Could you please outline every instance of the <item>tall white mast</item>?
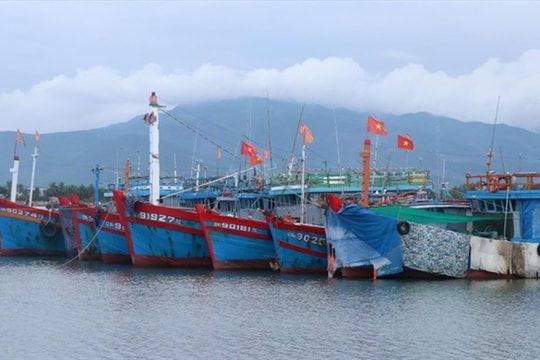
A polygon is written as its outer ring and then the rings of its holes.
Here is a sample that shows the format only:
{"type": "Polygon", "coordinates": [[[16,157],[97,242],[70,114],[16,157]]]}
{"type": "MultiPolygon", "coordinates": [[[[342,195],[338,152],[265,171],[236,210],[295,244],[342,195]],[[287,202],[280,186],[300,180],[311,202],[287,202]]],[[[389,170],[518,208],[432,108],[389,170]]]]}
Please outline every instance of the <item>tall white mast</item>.
{"type": "Polygon", "coordinates": [[[17,143],[21,143],[25,145],[25,142],[19,129],[17,129],[15,142],[14,146],[14,150],[13,167],[9,169],[12,174],[11,192],[10,197],[10,201],[15,202],[16,200],[18,181],[19,164],[20,160],[17,154],[17,143]]]}
{"type": "Polygon", "coordinates": [[[159,204],[160,188],[160,173],[159,150],[159,121],[158,108],[159,110],[158,99],[156,93],[152,92],[149,99],[149,104],[151,112],[150,115],[151,120],[149,124],[149,183],[150,187],[149,196],[149,202],[155,205],[159,204]]]}
{"type": "Polygon", "coordinates": [[[18,180],[19,162],[19,156],[15,154],[14,156],[13,167],[9,170],[12,174],[11,192],[10,197],[10,201],[15,202],[16,201],[16,197],[18,180]]]}
{"type": "Polygon", "coordinates": [[[33,159],[32,166],[30,189],[28,205],[32,207],[33,196],[34,186],[35,172],[37,157],[39,156],[38,149],[39,134],[36,130],[34,151],[32,155],[31,155],[33,159]]]}

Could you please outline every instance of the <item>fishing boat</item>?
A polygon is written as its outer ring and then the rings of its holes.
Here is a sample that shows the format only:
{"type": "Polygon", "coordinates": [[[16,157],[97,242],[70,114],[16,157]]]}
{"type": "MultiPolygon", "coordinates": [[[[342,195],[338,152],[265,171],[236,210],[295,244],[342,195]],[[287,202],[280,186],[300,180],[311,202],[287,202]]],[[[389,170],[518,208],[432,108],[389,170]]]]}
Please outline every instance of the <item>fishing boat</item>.
{"type": "Polygon", "coordinates": [[[262,220],[230,216],[221,214],[214,210],[205,208],[202,204],[197,204],[195,208],[196,209],[212,262],[212,265],[215,270],[270,270],[270,265],[275,259],[275,251],[274,244],[269,229],[268,223],[262,220]]]}
{"type": "MultiPolygon", "coordinates": [[[[422,278],[463,278],[467,275],[470,245],[469,238],[467,234],[432,225],[437,216],[442,216],[424,209],[408,209],[408,217],[417,221],[407,221],[401,212],[392,216],[376,212],[377,209],[388,209],[384,207],[368,209],[369,185],[370,141],[366,138],[362,153],[364,170],[366,174],[362,196],[361,206],[355,202],[348,203],[333,194],[327,194],[326,229],[328,248],[328,274],[331,278],[338,269],[343,277],[370,277],[375,278],[383,276],[422,278]]],[[[454,222],[473,221],[471,217],[455,215],[460,218],[451,221],[452,214],[442,214],[445,223],[454,222]]]]}
{"type": "Polygon", "coordinates": [[[78,211],[85,211],[89,206],[80,202],[77,196],[73,194],[71,196],[71,200],[64,196],[58,196],[59,202],[58,209],[60,216],[60,222],[62,227],[62,231],[67,245],[66,252],[69,258],[77,257],[81,260],[85,261],[96,260],[101,260],[101,255],[98,242],[94,241],[89,242],[86,237],[81,237],[77,220],[77,215],[78,211]]]}
{"type": "Polygon", "coordinates": [[[148,194],[148,199],[144,200],[134,193],[125,193],[119,190],[113,190],[113,198],[126,237],[131,259],[133,265],[139,267],[211,267],[212,265],[210,257],[199,219],[194,210],[165,206],[160,194],[159,151],[159,113],[163,108],[158,103],[156,94],[152,93],[149,99],[150,112],[144,117],[149,128],[150,147],[149,152],[149,170],[148,182],[145,188],[148,194]]]}
{"type": "MultiPolygon", "coordinates": [[[[406,194],[414,189],[422,188],[430,190],[429,177],[429,172],[406,169],[372,173],[367,179],[360,171],[353,172],[329,173],[314,174],[306,171],[306,147],[313,138],[304,136],[301,160],[302,168],[296,174],[295,182],[300,184],[293,187],[287,184],[272,187],[270,193],[274,202],[274,209],[273,213],[265,212],[276,250],[276,260],[272,267],[282,272],[297,273],[324,273],[328,271],[328,253],[325,226],[326,221],[325,206],[321,206],[320,200],[331,194],[345,199],[349,203],[355,203],[361,194],[367,194],[372,202],[377,200],[378,194],[382,194],[378,200],[387,199],[394,194],[406,194]]],[[[299,129],[300,133],[307,128],[305,124],[300,124],[299,129]]],[[[368,164],[364,164],[364,168],[369,171],[368,164]]],[[[333,275],[338,269],[334,269],[330,271],[333,275]]],[[[275,184],[276,180],[272,178],[271,183],[275,184]]]]}
{"type": "Polygon", "coordinates": [[[498,220],[479,223],[474,230],[471,240],[471,253],[469,277],[477,279],[509,277],[538,278],[540,273],[540,224],[538,216],[540,212],[540,173],[527,173],[523,172],[513,173],[496,173],[488,171],[484,174],[476,175],[466,174],[466,191],[463,197],[471,202],[473,213],[483,215],[496,216],[498,220]]]}
{"type": "Polygon", "coordinates": [[[121,222],[119,214],[114,209],[92,206],[84,208],[77,208],[75,216],[75,228],[76,234],[80,239],[81,245],[86,246],[90,246],[94,244],[98,247],[102,262],[106,264],[127,264],[131,263],[131,258],[124,229],[121,222]]]}
{"type": "MultiPolygon", "coordinates": [[[[124,228],[122,224],[118,213],[111,202],[106,206],[102,206],[100,202],[99,186],[100,182],[100,176],[102,168],[97,164],[93,171],[95,175],[94,194],[93,204],[84,206],[75,207],[73,217],[74,221],[75,235],[80,245],[80,253],[84,254],[87,249],[92,249],[91,254],[99,254],[103,263],[110,264],[126,264],[131,263],[131,258],[127,242],[124,228]]],[[[125,168],[129,170],[129,160],[125,168]]],[[[77,198],[74,202],[80,204],[77,198]]]]}
{"type": "Polygon", "coordinates": [[[300,123],[298,132],[304,134],[304,142],[302,148],[300,179],[300,186],[298,187],[288,185],[273,187],[269,193],[273,201],[273,209],[262,211],[268,224],[276,254],[275,261],[271,263],[271,269],[286,273],[319,273],[324,274],[327,270],[327,248],[325,230],[321,218],[322,212],[320,206],[311,206],[318,191],[322,192],[336,186],[342,191],[358,191],[352,187],[348,186],[344,189],[343,176],[333,177],[329,175],[322,177],[314,177],[306,172],[306,145],[312,142],[313,138],[306,124],[300,123]],[[306,187],[306,174],[308,179],[306,187]]]}
{"type": "MultiPolygon", "coordinates": [[[[292,217],[297,222],[301,220],[306,223],[323,225],[325,220],[324,212],[318,204],[318,199],[328,193],[336,194],[344,198],[360,198],[363,190],[363,171],[351,169],[347,171],[333,171],[300,170],[292,177],[282,174],[275,175],[270,177],[268,195],[273,199],[276,215],[292,217]],[[304,175],[303,184],[301,179],[304,175]]],[[[384,200],[386,202],[408,193],[415,192],[421,187],[428,190],[432,188],[429,171],[410,168],[395,168],[382,171],[372,171],[370,175],[370,181],[368,190],[370,195],[369,200],[369,205],[376,205],[384,200]]]]}
{"type": "Polygon", "coordinates": [[[267,213],[266,218],[274,245],[276,253],[276,260],[270,264],[272,269],[277,270],[283,273],[315,273],[325,274],[327,270],[327,249],[325,229],[324,226],[304,223],[298,223],[289,217],[277,216],[271,213],[267,213]]]}
{"type": "Polygon", "coordinates": [[[44,207],[29,206],[6,199],[0,197],[0,255],[13,256],[30,256],[34,255],[51,256],[67,256],[65,243],[60,222],[60,215],[56,209],[51,205],[44,207]]]}
{"type": "Polygon", "coordinates": [[[60,215],[57,209],[57,201],[51,201],[43,206],[33,206],[32,201],[32,195],[35,170],[35,164],[38,153],[37,141],[40,139],[36,132],[36,144],[32,155],[33,161],[30,196],[27,204],[22,204],[16,201],[20,158],[17,154],[17,143],[25,143],[20,130],[16,131],[15,150],[13,160],[13,166],[10,170],[12,174],[11,190],[10,199],[0,198],[0,254],[9,256],[18,255],[26,256],[31,255],[60,256],[66,256],[66,250],[71,246],[65,242],[60,222],[60,215]]]}
{"type": "Polygon", "coordinates": [[[113,194],[115,203],[126,237],[133,266],[141,267],[211,267],[212,265],[209,252],[197,214],[192,210],[156,205],[144,201],[131,194],[126,194],[114,189],[113,194]]]}
{"type": "Polygon", "coordinates": [[[116,211],[93,206],[91,207],[76,209],[75,226],[76,235],[81,239],[82,247],[94,245],[99,247],[99,252],[101,255],[101,260],[105,264],[127,264],[131,263],[131,259],[124,229],[120,220],[120,217],[116,211]]]}

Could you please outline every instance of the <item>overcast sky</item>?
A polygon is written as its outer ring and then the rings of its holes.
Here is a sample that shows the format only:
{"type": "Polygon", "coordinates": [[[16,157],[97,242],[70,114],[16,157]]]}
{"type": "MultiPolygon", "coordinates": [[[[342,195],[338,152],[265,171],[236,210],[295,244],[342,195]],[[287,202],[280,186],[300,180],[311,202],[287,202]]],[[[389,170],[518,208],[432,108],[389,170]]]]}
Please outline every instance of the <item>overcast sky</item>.
{"type": "Polygon", "coordinates": [[[540,132],[540,1],[194,1],[0,1],[0,39],[2,57],[0,71],[0,108],[3,114],[0,131],[21,129],[24,133],[42,133],[88,129],[126,121],[147,111],[148,93],[157,91],[161,102],[170,107],[208,99],[256,96],[318,104],[380,114],[424,111],[465,121],[494,122],[498,97],[501,103],[496,121],[540,132]]]}

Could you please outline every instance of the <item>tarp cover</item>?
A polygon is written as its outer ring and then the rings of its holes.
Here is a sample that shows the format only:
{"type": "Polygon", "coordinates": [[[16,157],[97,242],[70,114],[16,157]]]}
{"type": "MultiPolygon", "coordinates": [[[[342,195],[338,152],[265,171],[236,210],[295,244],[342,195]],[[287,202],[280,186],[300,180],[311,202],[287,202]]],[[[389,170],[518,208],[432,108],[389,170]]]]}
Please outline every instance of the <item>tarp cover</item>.
{"type": "Polygon", "coordinates": [[[475,215],[475,216],[453,214],[445,212],[439,212],[421,208],[414,208],[398,205],[385,205],[387,206],[373,207],[370,209],[376,213],[398,219],[421,224],[448,224],[467,223],[477,221],[493,220],[500,219],[500,216],[475,215]]]}
{"type": "Polygon", "coordinates": [[[457,278],[461,278],[465,277],[468,267],[468,263],[470,247],[470,239],[468,235],[455,232],[428,225],[420,224],[411,224],[411,232],[403,237],[404,267],[413,269],[432,274],[444,275],[457,278]]]}
{"type": "MultiPolygon", "coordinates": [[[[540,221],[537,220],[540,219],[540,201],[535,199],[530,200],[521,200],[521,227],[522,231],[521,238],[533,242],[540,242],[540,221]]],[[[520,241],[520,238],[515,240],[520,241]]]]}
{"type": "Polygon", "coordinates": [[[335,251],[335,260],[332,271],[344,267],[352,267],[374,265],[378,275],[388,275],[403,272],[403,255],[400,235],[397,230],[398,221],[393,218],[383,216],[353,204],[342,208],[335,212],[329,207],[326,212],[326,232],[327,240],[333,247],[335,251]]]}

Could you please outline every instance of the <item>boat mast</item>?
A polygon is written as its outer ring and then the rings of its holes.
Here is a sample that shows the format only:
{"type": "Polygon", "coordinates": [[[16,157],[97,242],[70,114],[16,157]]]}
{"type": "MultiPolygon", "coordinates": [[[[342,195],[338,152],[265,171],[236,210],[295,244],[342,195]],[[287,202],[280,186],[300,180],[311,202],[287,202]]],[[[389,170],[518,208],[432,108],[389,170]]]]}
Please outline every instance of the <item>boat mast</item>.
{"type": "Polygon", "coordinates": [[[158,99],[156,93],[152,92],[149,98],[149,104],[153,120],[149,125],[149,143],[150,147],[149,156],[149,183],[150,187],[149,196],[149,202],[155,205],[159,204],[160,186],[160,173],[159,150],[159,123],[158,108],[159,110],[158,99]]]}
{"type": "Polygon", "coordinates": [[[270,170],[270,174],[272,174],[273,168],[273,160],[272,151],[271,132],[271,126],[270,109],[268,95],[268,88],[267,91],[267,118],[268,136],[269,152],[270,170]]]}
{"type": "Polygon", "coordinates": [[[363,176],[362,187],[361,206],[368,209],[369,203],[369,199],[370,165],[371,141],[368,139],[364,139],[364,149],[359,153],[362,158],[363,162],[363,176]]]}
{"type": "Polygon", "coordinates": [[[491,176],[491,162],[493,155],[493,147],[495,134],[495,130],[497,121],[498,114],[500,101],[500,97],[499,95],[497,102],[497,104],[495,116],[493,128],[491,141],[489,151],[487,155],[487,161],[486,178],[489,180],[491,176]]]}
{"type": "Polygon", "coordinates": [[[34,186],[35,172],[37,157],[39,156],[38,151],[39,132],[38,134],[37,130],[35,136],[35,141],[36,143],[34,147],[34,151],[32,155],[31,155],[33,159],[32,166],[30,189],[29,195],[28,206],[32,206],[33,196],[34,186]]]}
{"type": "MultiPolygon", "coordinates": [[[[335,109],[333,109],[334,125],[335,134],[336,142],[337,154],[339,170],[340,181],[342,184],[341,192],[344,193],[345,182],[343,180],[343,169],[341,161],[340,150],[338,133],[336,116],[335,109]]],[[[326,171],[326,167],[325,165],[325,169],[326,171]]]]}
{"type": "MultiPolygon", "coordinates": [[[[98,165],[100,164],[96,164],[96,166],[93,170],[95,174],[94,193],[94,207],[96,207],[96,209],[99,205],[99,189],[100,179],[100,175],[102,168],[98,165]]],[[[118,191],[118,186],[117,189],[118,191]]]]}
{"type": "Polygon", "coordinates": [[[302,147],[302,160],[301,158],[302,163],[301,184],[301,206],[300,223],[304,223],[304,219],[306,211],[305,187],[305,161],[306,163],[305,150],[306,147],[305,142],[302,147]]]}
{"type": "Polygon", "coordinates": [[[16,200],[17,186],[18,181],[19,161],[19,157],[16,153],[14,156],[13,167],[9,170],[12,174],[12,178],[11,189],[10,200],[13,202],[17,201],[16,200]]]}
{"type": "Polygon", "coordinates": [[[288,176],[289,180],[291,179],[292,175],[292,171],[295,159],[295,154],[296,143],[300,127],[301,121],[302,123],[302,118],[304,109],[304,105],[303,104],[302,108],[298,122],[297,127],[296,133],[293,144],[293,148],[292,148],[290,160],[288,168],[288,176]]]}
{"type": "Polygon", "coordinates": [[[17,143],[21,143],[25,144],[24,140],[21,133],[19,129],[17,129],[16,137],[14,146],[14,150],[13,167],[9,169],[12,174],[12,178],[11,189],[10,199],[12,202],[16,202],[16,198],[18,182],[19,163],[20,161],[19,157],[17,154],[17,143]]]}

